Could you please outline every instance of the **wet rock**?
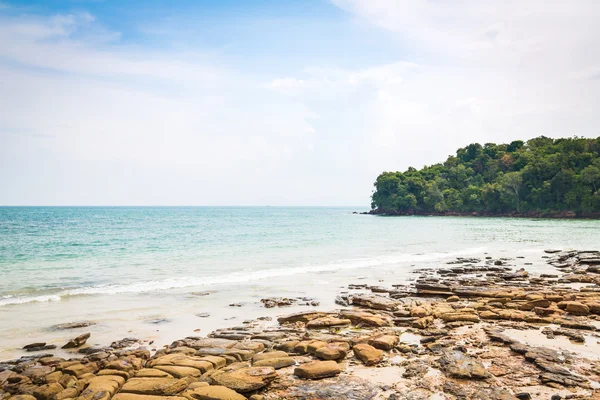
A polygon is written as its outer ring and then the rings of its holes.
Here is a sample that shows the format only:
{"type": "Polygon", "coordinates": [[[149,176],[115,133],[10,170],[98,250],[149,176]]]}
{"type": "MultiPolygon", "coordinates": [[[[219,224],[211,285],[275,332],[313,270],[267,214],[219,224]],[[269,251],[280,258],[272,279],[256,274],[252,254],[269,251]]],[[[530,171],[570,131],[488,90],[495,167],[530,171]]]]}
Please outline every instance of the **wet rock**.
{"type": "Polygon", "coordinates": [[[80,347],[80,346],[84,345],[91,335],[91,333],[85,333],[81,335],[80,335],[75,338],[72,339],[61,348],[63,349],[67,349],[80,347]]]}
{"type": "Polygon", "coordinates": [[[383,360],[383,352],[370,345],[366,344],[358,344],[353,347],[354,353],[357,359],[358,359],[364,364],[368,366],[375,365],[379,363],[383,360]]]}
{"type": "Polygon", "coordinates": [[[206,313],[207,312],[203,313],[200,313],[196,314],[197,317],[204,318],[210,317],[210,313],[206,313]]]}
{"type": "Polygon", "coordinates": [[[73,322],[69,323],[59,324],[52,326],[51,329],[56,330],[64,330],[80,328],[96,325],[96,322],[90,321],[79,321],[77,322],[73,322]]]}
{"type": "Polygon", "coordinates": [[[334,361],[316,361],[301,365],[294,370],[294,374],[300,378],[307,379],[321,379],[335,376],[340,374],[341,370],[338,364],[334,361]]]}
{"type": "Polygon", "coordinates": [[[50,350],[54,349],[58,346],[55,345],[43,343],[33,343],[29,345],[28,345],[23,348],[24,349],[28,352],[34,352],[50,350]]]}

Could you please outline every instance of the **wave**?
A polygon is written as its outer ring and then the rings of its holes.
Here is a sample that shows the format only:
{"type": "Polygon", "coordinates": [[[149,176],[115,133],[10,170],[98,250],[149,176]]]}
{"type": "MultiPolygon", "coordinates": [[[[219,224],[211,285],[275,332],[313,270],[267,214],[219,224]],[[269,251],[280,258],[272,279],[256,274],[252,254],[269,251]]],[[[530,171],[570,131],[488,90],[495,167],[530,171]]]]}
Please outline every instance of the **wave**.
{"type": "Polygon", "coordinates": [[[107,295],[152,292],[210,285],[234,284],[309,273],[331,272],[413,262],[428,261],[482,253],[486,249],[482,247],[446,253],[403,254],[377,257],[378,258],[345,260],[327,264],[309,265],[295,267],[258,270],[244,270],[223,275],[204,277],[193,277],[189,276],[131,283],[127,284],[107,284],[64,290],[55,295],[14,297],[0,298],[0,305],[21,304],[29,302],[60,301],[62,297],[85,295],[107,295]]]}
{"type": "Polygon", "coordinates": [[[33,302],[42,302],[61,301],[61,295],[52,295],[30,296],[17,296],[9,295],[0,297],[0,306],[8,305],[21,304],[33,302]]]}

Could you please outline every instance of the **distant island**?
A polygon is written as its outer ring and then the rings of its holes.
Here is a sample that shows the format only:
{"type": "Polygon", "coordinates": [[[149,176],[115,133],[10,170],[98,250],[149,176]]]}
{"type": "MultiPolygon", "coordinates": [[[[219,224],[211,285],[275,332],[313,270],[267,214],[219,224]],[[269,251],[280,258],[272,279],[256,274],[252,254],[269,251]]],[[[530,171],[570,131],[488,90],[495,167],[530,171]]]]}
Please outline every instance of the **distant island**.
{"type": "Polygon", "coordinates": [[[528,141],[515,140],[509,144],[475,143],[459,149],[443,163],[427,166],[419,170],[411,167],[404,172],[384,172],[377,177],[372,197],[371,214],[391,215],[475,215],[541,217],[577,217],[600,218],[600,138],[590,139],[576,137],[555,139],[542,136],[528,141]]]}

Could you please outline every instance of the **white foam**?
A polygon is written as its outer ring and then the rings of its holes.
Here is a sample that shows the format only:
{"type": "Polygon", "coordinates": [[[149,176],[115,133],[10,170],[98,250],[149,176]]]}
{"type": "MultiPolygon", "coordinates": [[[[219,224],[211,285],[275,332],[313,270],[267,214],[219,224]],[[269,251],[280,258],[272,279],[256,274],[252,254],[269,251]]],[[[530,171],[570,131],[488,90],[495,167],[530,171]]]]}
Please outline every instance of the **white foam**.
{"type": "Polygon", "coordinates": [[[19,304],[38,301],[60,301],[61,297],[83,295],[109,295],[125,293],[141,293],[210,285],[234,284],[304,274],[341,271],[387,265],[392,266],[397,264],[429,261],[481,253],[485,251],[485,248],[473,248],[460,251],[444,253],[410,254],[399,254],[367,259],[342,260],[334,263],[262,270],[246,270],[218,276],[197,277],[191,276],[172,278],[161,280],[146,281],[127,284],[110,284],[91,286],[65,290],[56,295],[31,297],[20,297],[0,299],[0,305],[19,304]]]}
{"type": "Polygon", "coordinates": [[[0,306],[17,304],[21,304],[33,302],[44,302],[57,301],[61,301],[61,295],[54,295],[32,296],[14,296],[10,295],[8,296],[4,296],[0,298],[0,306]]]}

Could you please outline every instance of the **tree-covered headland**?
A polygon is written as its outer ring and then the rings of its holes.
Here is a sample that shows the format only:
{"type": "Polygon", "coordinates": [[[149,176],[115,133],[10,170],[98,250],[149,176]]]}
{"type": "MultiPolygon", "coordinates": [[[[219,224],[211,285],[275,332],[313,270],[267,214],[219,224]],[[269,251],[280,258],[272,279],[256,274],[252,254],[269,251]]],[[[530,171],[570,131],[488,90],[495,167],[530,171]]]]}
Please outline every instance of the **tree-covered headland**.
{"type": "Polygon", "coordinates": [[[577,138],[552,139],[543,136],[524,142],[519,140],[506,144],[487,143],[483,145],[475,143],[459,149],[454,156],[450,156],[444,163],[427,166],[419,170],[411,167],[404,172],[385,172],[378,176],[372,196],[372,214],[449,214],[560,216],[600,216],[600,137],[595,139],[577,138]]]}

